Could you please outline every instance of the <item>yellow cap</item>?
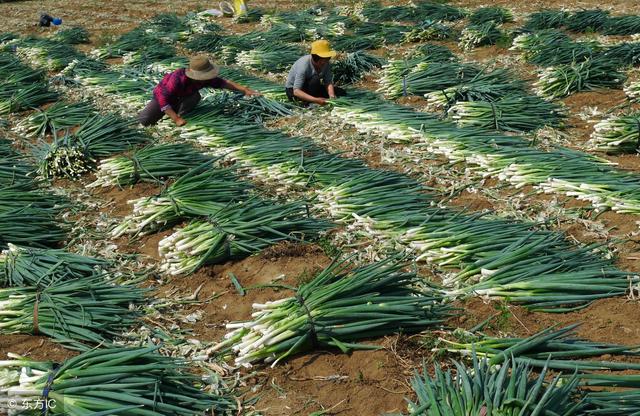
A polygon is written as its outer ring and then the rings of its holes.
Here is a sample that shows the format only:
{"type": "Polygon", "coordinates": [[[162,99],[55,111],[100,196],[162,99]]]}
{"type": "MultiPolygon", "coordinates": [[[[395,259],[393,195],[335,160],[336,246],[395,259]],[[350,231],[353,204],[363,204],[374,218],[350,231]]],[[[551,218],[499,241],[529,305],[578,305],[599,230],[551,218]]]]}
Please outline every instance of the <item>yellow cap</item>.
{"type": "Polygon", "coordinates": [[[331,50],[329,43],[327,40],[322,39],[314,41],[311,45],[311,53],[319,56],[323,58],[331,58],[336,56],[336,51],[331,50]]]}

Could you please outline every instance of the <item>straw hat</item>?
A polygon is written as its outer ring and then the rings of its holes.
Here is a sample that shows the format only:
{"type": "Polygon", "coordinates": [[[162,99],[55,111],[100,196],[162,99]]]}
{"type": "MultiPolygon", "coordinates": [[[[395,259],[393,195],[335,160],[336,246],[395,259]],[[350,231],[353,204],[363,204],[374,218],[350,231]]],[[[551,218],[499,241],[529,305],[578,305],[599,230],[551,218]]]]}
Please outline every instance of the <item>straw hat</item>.
{"type": "Polygon", "coordinates": [[[186,75],[190,78],[195,80],[199,80],[203,81],[212,79],[218,76],[219,72],[219,68],[209,60],[206,56],[200,55],[201,56],[196,56],[190,59],[189,67],[186,71],[186,75]]]}
{"type": "Polygon", "coordinates": [[[331,49],[328,41],[323,39],[314,41],[311,45],[311,54],[317,55],[323,58],[331,58],[336,56],[336,52],[331,49]]]}

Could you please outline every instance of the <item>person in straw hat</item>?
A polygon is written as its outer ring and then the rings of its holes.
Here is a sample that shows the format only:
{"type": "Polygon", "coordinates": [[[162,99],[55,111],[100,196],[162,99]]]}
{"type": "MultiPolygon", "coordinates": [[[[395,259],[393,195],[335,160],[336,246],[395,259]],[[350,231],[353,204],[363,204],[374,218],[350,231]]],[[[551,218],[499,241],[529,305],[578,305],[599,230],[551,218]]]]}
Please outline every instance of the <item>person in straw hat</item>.
{"type": "Polygon", "coordinates": [[[330,59],[336,56],[336,52],[331,49],[328,40],[316,40],[311,45],[311,49],[310,54],[299,58],[293,65],[288,75],[285,86],[286,92],[289,100],[297,99],[307,103],[325,105],[328,98],[345,95],[347,93],[342,89],[333,85],[333,75],[331,70],[330,59]]]}
{"type": "Polygon", "coordinates": [[[195,108],[201,99],[199,90],[203,88],[221,88],[241,92],[248,96],[261,95],[257,92],[231,81],[219,77],[219,68],[205,56],[197,56],[190,60],[189,69],[181,68],[165,75],[158,85],[153,89],[153,98],[139,114],[138,119],[141,124],[145,126],[156,124],[166,113],[178,127],[187,123],[182,116],[195,108]]]}

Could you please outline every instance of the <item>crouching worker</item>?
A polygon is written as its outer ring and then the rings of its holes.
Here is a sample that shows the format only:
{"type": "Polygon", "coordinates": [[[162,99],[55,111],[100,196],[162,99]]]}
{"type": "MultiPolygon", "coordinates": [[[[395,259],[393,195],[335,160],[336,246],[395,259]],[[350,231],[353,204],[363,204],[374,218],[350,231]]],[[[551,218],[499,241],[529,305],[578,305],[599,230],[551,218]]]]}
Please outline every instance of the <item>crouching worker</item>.
{"type": "Polygon", "coordinates": [[[190,60],[189,69],[181,68],[165,75],[158,85],[153,89],[153,98],[139,114],[138,119],[143,126],[155,125],[165,114],[170,117],[177,126],[183,126],[187,122],[181,117],[195,108],[201,99],[199,90],[203,88],[221,88],[240,92],[248,96],[260,95],[256,91],[219,77],[219,68],[211,62],[204,56],[196,56],[190,60]]]}
{"type": "Polygon", "coordinates": [[[331,49],[327,40],[317,40],[312,43],[311,48],[311,53],[300,58],[296,61],[289,72],[285,86],[287,95],[290,100],[298,99],[304,102],[322,105],[326,104],[328,98],[346,95],[346,92],[342,89],[333,85],[333,77],[330,63],[330,59],[336,56],[336,52],[331,49]]]}

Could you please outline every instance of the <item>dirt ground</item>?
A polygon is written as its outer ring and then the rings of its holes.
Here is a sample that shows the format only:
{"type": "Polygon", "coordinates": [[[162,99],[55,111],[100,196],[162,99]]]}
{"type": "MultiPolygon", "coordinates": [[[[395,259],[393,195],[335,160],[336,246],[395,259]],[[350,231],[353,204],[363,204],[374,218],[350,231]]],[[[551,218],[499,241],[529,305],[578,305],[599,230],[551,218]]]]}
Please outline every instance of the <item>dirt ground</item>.
{"type": "MultiPolygon", "coordinates": [[[[263,415],[377,415],[407,410],[404,398],[412,396],[409,381],[415,370],[433,359],[433,338],[446,337],[446,332],[435,331],[419,336],[399,335],[382,339],[365,341],[381,347],[378,351],[358,351],[344,355],[336,351],[319,351],[298,356],[274,368],[259,366],[243,372],[251,375],[245,398],[260,396],[254,408],[263,415]]],[[[210,299],[184,308],[184,313],[202,313],[197,322],[182,324],[192,337],[205,342],[218,342],[226,332],[224,323],[250,318],[252,303],[281,298],[290,295],[289,290],[270,287],[255,287],[276,282],[294,286],[308,279],[331,261],[323,248],[317,245],[283,244],[246,259],[203,268],[190,276],[167,279],[153,285],[157,294],[190,294],[200,288],[199,300],[210,299]],[[247,291],[242,297],[231,282],[228,274],[232,272],[247,291]]],[[[535,313],[499,302],[471,299],[456,304],[464,313],[448,322],[449,327],[469,329],[488,319],[485,331],[490,334],[527,336],[555,324],[565,325],[582,322],[576,334],[589,340],[634,345],[640,345],[640,329],[635,324],[640,316],[637,301],[622,297],[597,301],[581,311],[563,314],[535,313]]],[[[92,43],[88,48],[102,44],[113,36],[134,28],[143,20],[163,12],[184,13],[214,7],[212,2],[187,0],[127,1],[116,0],[109,2],[46,0],[0,3],[6,29],[22,34],[45,34],[52,29],[39,29],[34,26],[41,11],[63,19],[64,26],[80,25],[90,30],[92,43]]],[[[590,106],[606,111],[622,103],[625,97],[620,90],[577,94],[563,100],[570,112],[569,126],[566,130],[570,146],[578,148],[588,140],[593,125],[576,115],[590,106]]],[[[42,337],[23,335],[0,336],[0,360],[10,351],[37,359],[59,361],[76,354],[42,337]]],[[[640,13],[640,2],[617,0],[603,4],[597,1],[543,1],[497,0],[491,3],[511,8],[519,19],[525,13],[544,8],[586,8],[603,7],[615,13],[640,13]]],[[[636,217],[606,212],[599,217],[605,228],[614,230],[610,236],[631,239],[620,246],[619,266],[636,272],[640,271],[640,247],[631,234],[637,231],[636,217]]],[[[104,208],[88,215],[101,214],[119,219],[131,211],[127,200],[159,193],[159,188],[151,184],[139,184],[125,189],[103,188],[93,190],[91,195],[104,208]]],[[[114,240],[119,252],[139,254],[151,263],[158,262],[157,243],[171,231],[166,231],[136,240],[122,238],[114,240]]],[[[495,200],[464,191],[449,204],[474,210],[500,208],[495,200]]],[[[270,0],[249,2],[249,6],[276,9],[302,8],[312,5],[317,1],[270,0]]],[[[504,48],[488,47],[475,50],[466,57],[472,60],[485,61],[513,55],[504,48]]],[[[598,239],[581,223],[567,223],[559,227],[579,241],[590,242],[598,239]]],[[[624,168],[640,172],[637,154],[618,157],[606,156],[624,168]]],[[[471,8],[488,5],[485,0],[451,1],[455,5],[471,8]]],[[[374,167],[393,168],[381,162],[381,155],[370,151],[367,160],[374,167]]],[[[531,203],[545,204],[552,199],[545,195],[531,196],[531,203]]],[[[532,71],[531,67],[520,65],[513,69],[524,77],[532,71]]],[[[68,188],[79,187],[81,183],[59,182],[56,186],[68,188]]],[[[413,99],[402,104],[421,106],[423,100],[413,99]]],[[[245,31],[247,26],[225,24],[233,30],[245,31]]],[[[324,1],[327,5],[355,3],[351,1],[324,1]]]]}

